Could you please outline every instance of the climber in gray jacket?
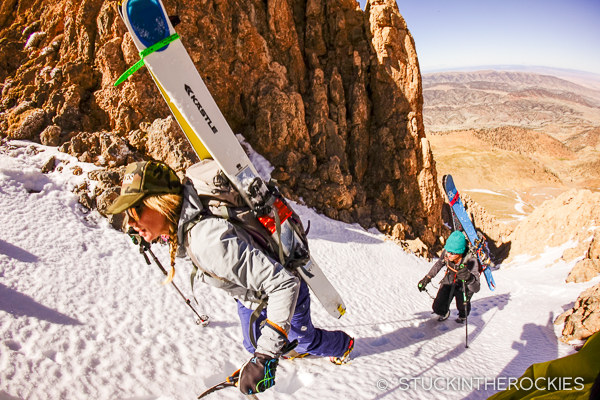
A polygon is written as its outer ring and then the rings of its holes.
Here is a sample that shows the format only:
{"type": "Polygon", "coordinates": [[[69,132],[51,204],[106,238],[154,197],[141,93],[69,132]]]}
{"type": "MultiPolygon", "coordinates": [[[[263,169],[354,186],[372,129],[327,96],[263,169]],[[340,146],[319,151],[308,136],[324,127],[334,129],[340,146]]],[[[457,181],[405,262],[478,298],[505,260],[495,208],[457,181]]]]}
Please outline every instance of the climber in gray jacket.
{"type": "Polygon", "coordinates": [[[175,258],[188,255],[197,269],[192,281],[200,281],[227,291],[238,303],[238,311],[242,324],[245,348],[254,353],[252,358],[237,373],[239,389],[245,394],[259,393],[273,386],[276,368],[286,345],[298,339],[296,352],[330,357],[333,363],[344,363],[354,345],[353,339],[342,331],[327,331],[313,327],[310,316],[310,298],[308,288],[296,275],[265,254],[247,231],[222,218],[211,216],[201,202],[192,184],[186,183],[182,184],[173,170],[163,163],[151,161],[129,164],[126,169],[120,195],[106,212],[114,215],[126,211],[129,225],[149,244],[161,237],[166,238],[171,250],[171,269],[164,283],[170,282],[175,274],[175,258]],[[249,327],[250,313],[268,298],[268,305],[249,327]],[[247,341],[249,328],[257,332],[256,348],[247,341]],[[260,322],[264,323],[261,331],[260,322]]]}
{"type": "Polygon", "coordinates": [[[440,283],[440,287],[432,307],[434,313],[439,315],[438,321],[443,321],[447,319],[450,313],[449,309],[453,296],[455,299],[459,315],[455,322],[463,323],[470,312],[471,307],[470,300],[473,294],[480,290],[479,267],[479,261],[476,256],[472,252],[468,251],[467,241],[463,233],[459,231],[454,231],[447,240],[443,251],[439,259],[433,266],[426,276],[419,282],[418,287],[420,291],[425,290],[426,285],[436,276],[443,267],[446,267],[446,272],[440,283]]]}

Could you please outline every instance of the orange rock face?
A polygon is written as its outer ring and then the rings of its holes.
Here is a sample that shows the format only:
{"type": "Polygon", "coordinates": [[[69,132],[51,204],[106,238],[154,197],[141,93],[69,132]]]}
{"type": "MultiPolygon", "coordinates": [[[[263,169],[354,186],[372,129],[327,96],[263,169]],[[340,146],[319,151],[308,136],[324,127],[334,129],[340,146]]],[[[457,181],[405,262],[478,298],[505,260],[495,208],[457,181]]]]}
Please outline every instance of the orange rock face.
{"type": "MultiPolygon", "coordinates": [[[[423,128],[421,78],[414,42],[394,0],[369,1],[364,12],[354,0],[182,1],[164,0],[168,14],[178,15],[182,21],[176,28],[193,61],[234,132],[243,134],[247,141],[273,164],[283,193],[335,218],[369,227],[376,226],[391,234],[395,226],[403,226],[402,235],[408,239],[419,237],[430,247],[440,236],[442,198],[437,183],[435,164],[423,128]]],[[[113,168],[146,157],[164,160],[180,171],[196,160],[178,127],[169,118],[170,112],[147,72],[141,70],[116,89],[112,84],[119,75],[140,58],[113,3],[100,0],[71,1],[29,0],[7,0],[0,6],[0,131],[3,136],[39,141],[58,146],[84,160],[113,168]]]]}

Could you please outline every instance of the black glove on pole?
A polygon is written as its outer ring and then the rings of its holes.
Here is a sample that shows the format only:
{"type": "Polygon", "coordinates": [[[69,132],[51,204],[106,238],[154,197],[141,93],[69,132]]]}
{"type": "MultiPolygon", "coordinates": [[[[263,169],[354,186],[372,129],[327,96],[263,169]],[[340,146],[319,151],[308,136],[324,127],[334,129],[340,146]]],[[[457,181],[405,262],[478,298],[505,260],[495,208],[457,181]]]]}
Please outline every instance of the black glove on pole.
{"type": "Polygon", "coordinates": [[[240,371],[239,376],[238,386],[241,392],[245,395],[260,393],[271,387],[275,384],[275,376],[278,360],[269,356],[259,353],[254,353],[254,356],[247,362],[243,365],[240,371]]]}
{"type": "Polygon", "coordinates": [[[471,278],[471,274],[469,270],[463,265],[465,264],[461,264],[458,268],[458,270],[456,274],[456,278],[459,280],[468,282],[471,278]]]}
{"type": "Polygon", "coordinates": [[[419,291],[421,292],[426,290],[426,286],[430,283],[431,280],[432,279],[427,276],[425,276],[420,282],[419,280],[418,287],[419,291]]]}
{"type": "MultiPolygon", "coordinates": [[[[267,355],[255,352],[253,357],[240,368],[239,373],[239,379],[236,384],[242,393],[247,396],[263,392],[275,384],[275,375],[279,360],[271,357],[267,355]]],[[[291,342],[287,342],[280,351],[282,355],[294,349],[298,344],[298,340],[296,338],[291,342]]]]}

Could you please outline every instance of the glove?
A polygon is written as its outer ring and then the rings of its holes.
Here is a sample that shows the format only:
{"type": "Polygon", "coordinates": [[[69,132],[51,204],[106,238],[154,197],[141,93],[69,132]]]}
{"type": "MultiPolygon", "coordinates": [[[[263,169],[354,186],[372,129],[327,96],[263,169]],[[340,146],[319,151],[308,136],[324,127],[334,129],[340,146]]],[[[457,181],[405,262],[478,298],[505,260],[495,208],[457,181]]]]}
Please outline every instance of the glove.
{"type": "Polygon", "coordinates": [[[251,359],[243,365],[240,371],[238,385],[241,392],[245,395],[260,393],[271,387],[275,384],[275,374],[278,363],[278,359],[259,353],[255,353],[251,359]]]}
{"type": "Polygon", "coordinates": [[[421,291],[421,292],[426,290],[426,286],[431,282],[431,278],[430,278],[427,276],[425,276],[420,282],[419,280],[418,287],[419,291],[421,291]]]}
{"type": "Polygon", "coordinates": [[[471,279],[472,275],[468,269],[464,266],[458,270],[456,274],[456,277],[458,280],[465,281],[465,283],[469,283],[470,279],[471,279]]]}

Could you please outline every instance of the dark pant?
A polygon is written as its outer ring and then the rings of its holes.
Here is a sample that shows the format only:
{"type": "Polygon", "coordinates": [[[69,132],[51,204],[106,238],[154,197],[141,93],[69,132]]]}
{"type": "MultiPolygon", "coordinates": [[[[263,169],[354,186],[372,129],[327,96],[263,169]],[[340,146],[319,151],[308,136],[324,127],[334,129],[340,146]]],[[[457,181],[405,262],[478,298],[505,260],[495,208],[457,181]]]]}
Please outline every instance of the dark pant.
{"type": "MultiPolygon", "coordinates": [[[[310,315],[310,296],[308,287],[306,283],[302,280],[298,299],[294,314],[291,321],[291,328],[288,334],[288,340],[291,341],[298,338],[298,345],[294,350],[301,354],[306,353],[317,356],[328,356],[341,357],[348,348],[350,337],[345,333],[341,331],[328,331],[321,329],[315,328],[312,323],[310,315]]],[[[250,317],[253,311],[245,307],[238,300],[238,314],[240,318],[243,334],[243,342],[244,346],[250,353],[254,353],[255,349],[250,341],[249,334],[249,325],[250,317]]],[[[268,317],[265,309],[253,325],[256,341],[260,336],[260,323],[268,317]]]]}
{"type": "Polygon", "coordinates": [[[442,316],[446,314],[449,310],[450,304],[453,297],[455,300],[456,306],[459,312],[459,317],[464,318],[470,313],[471,308],[470,299],[472,295],[471,293],[467,293],[466,314],[465,312],[465,308],[463,295],[462,284],[454,284],[453,285],[442,285],[439,289],[436,297],[433,303],[433,312],[442,316]],[[454,285],[454,290],[452,292],[452,286],[454,285]]]}

